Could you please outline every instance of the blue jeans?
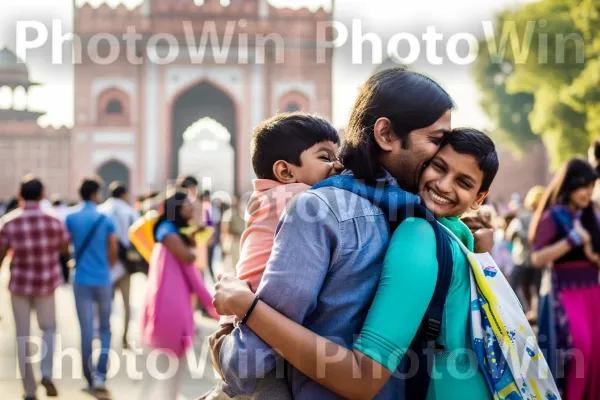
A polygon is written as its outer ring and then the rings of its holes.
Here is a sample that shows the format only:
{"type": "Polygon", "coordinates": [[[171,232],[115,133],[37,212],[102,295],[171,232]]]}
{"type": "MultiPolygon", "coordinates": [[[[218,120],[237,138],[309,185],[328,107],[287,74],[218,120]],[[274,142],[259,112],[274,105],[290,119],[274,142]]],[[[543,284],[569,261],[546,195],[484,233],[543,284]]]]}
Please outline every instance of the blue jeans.
{"type": "Polygon", "coordinates": [[[103,384],[106,378],[108,358],[111,339],[110,320],[113,290],[111,284],[104,286],[90,286],[74,284],[74,293],[77,313],[80,325],[81,335],[81,346],[82,360],[84,375],[89,385],[93,386],[94,382],[99,382],[103,384]],[[98,306],[97,307],[99,318],[99,328],[101,344],[101,351],[97,366],[94,368],[92,364],[92,343],[94,336],[94,305],[98,306]]]}

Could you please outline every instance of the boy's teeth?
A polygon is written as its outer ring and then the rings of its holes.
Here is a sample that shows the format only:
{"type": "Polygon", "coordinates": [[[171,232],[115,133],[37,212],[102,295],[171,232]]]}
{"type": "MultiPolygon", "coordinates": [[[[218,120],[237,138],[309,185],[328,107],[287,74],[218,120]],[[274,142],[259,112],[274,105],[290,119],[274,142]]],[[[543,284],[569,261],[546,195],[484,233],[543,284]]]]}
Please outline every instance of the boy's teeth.
{"type": "Polygon", "coordinates": [[[446,204],[450,203],[450,201],[440,196],[435,193],[430,189],[429,192],[433,199],[439,202],[446,203],[446,204]]]}

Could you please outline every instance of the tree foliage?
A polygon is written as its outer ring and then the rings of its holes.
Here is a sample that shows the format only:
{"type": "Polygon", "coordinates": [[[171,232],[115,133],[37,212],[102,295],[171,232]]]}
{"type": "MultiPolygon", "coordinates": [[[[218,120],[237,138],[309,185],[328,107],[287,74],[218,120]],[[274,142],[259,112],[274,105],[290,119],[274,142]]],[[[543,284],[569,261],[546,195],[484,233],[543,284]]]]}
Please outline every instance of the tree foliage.
{"type": "Polygon", "coordinates": [[[553,169],[572,156],[585,153],[591,140],[600,136],[600,0],[543,0],[523,6],[517,10],[507,10],[498,15],[493,26],[494,33],[487,36],[481,45],[483,50],[475,67],[475,77],[483,95],[481,103],[484,110],[497,126],[493,133],[500,141],[510,142],[514,147],[523,150],[539,134],[549,152],[553,169]]]}

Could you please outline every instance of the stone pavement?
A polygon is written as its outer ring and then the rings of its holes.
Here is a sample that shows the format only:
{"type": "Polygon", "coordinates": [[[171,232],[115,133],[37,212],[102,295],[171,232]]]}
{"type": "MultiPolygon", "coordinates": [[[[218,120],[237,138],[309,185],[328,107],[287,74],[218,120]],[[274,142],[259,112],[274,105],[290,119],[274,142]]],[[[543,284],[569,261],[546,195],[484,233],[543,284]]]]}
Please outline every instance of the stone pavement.
{"type": "MultiPolygon", "coordinates": [[[[92,400],[91,396],[82,391],[86,380],[82,378],[79,353],[80,335],[71,286],[67,285],[58,289],[56,294],[57,310],[57,335],[54,366],[55,382],[60,395],[57,399],[76,400],[92,400]]],[[[141,372],[146,364],[146,358],[130,350],[123,350],[121,343],[123,328],[123,309],[120,294],[116,295],[111,322],[113,335],[112,339],[111,372],[115,375],[107,381],[107,388],[112,392],[114,400],[137,400],[142,385],[141,372]]],[[[23,398],[22,384],[18,374],[16,360],[16,341],[13,318],[8,289],[8,266],[4,265],[0,272],[0,400],[17,400],[23,398]]],[[[187,360],[193,367],[184,374],[179,399],[194,399],[208,390],[217,382],[206,346],[206,335],[216,330],[217,322],[197,315],[197,322],[199,333],[196,338],[194,350],[187,360]]],[[[138,342],[139,331],[137,322],[145,289],[146,277],[139,274],[132,276],[132,292],[131,296],[133,309],[129,332],[129,340],[134,343],[140,353],[141,346],[138,342]]],[[[32,316],[32,336],[42,337],[34,315],[32,316]]],[[[38,400],[46,399],[44,390],[40,387],[38,391],[38,400]]],[[[40,379],[39,366],[35,366],[36,376],[40,379]]]]}

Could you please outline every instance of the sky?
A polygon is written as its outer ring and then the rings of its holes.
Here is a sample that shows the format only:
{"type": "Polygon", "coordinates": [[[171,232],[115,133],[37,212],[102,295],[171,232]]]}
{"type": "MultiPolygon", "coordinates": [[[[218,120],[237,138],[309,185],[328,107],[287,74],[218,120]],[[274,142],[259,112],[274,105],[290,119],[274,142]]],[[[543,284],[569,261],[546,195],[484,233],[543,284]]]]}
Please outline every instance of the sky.
{"type": "MultiPolygon", "coordinates": [[[[471,126],[481,129],[490,129],[490,123],[478,105],[479,97],[471,72],[473,64],[457,65],[451,62],[446,46],[454,34],[470,34],[479,38],[483,37],[482,21],[491,20],[496,12],[506,8],[514,7],[529,0],[463,0],[457,1],[433,0],[335,0],[333,19],[348,31],[348,39],[346,44],[335,50],[333,66],[333,123],[338,127],[344,126],[360,85],[368,78],[379,65],[372,55],[373,47],[380,49],[384,60],[393,35],[401,34],[417,38],[418,42],[408,49],[407,41],[401,41],[398,47],[400,56],[405,57],[413,50],[419,52],[419,57],[408,67],[430,76],[439,82],[455,100],[457,108],[453,115],[453,126],[471,126]],[[429,27],[434,27],[437,33],[444,35],[437,47],[437,54],[443,58],[442,65],[434,65],[428,60],[425,42],[420,39],[429,27]],[[354,29],[352,24],[355,19],[360,21],[363,36],[374,32],[382,43],[372,47],[368,44],[359,47],[358,28],[354,29]],[[359,63],[352,58],[361,53],[358,49],[362,49],[363,60],[359,63]]],[[[56,67],[51,65],[48,55],[37,54],[28,60],[31,79],[44,85],[31,89],[29,97],[29,109],[47,111],[47,115],[39,119],[42,125],[73,125],[73,96],[72,67],[56,67]]],[[[35,20],[48,22],[55,17],[63,21],[63,34],[71,29],[73,0],[0,0],[0,46],[14,47],[16,21],[35,20]]],[[[314,10],[320,6],[330,9],[332,0],[269,0],[273,5],[296,8],[306,6],[314,10]]],[[[133,7],[142,0],[105,0],[112,6],[122,1],[127,7],[133,7]]],[[[459,42],[457,50],[462,58],[469,54],[464,40],[459,42]]],[[[24,106],[24,98],[22,94],[16,98],[16,106],[24,106]]],[[[0,91],[0,107],[6,102],[0,91]]],[[[93,4],[98,4],[102,0],[88,0],[93,4]]],[[[74,0],[78,5],[86,0],[74,0]]],[[[475,54],[472,47],[471,54],[475,54]]]]}

